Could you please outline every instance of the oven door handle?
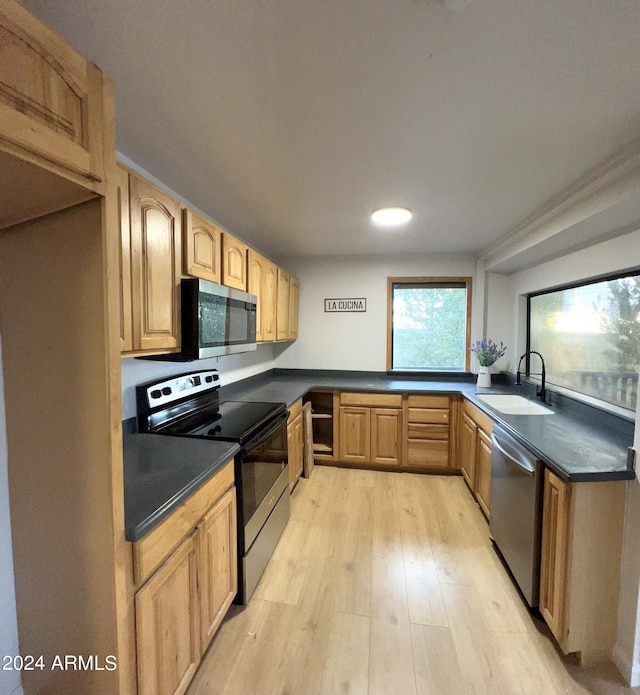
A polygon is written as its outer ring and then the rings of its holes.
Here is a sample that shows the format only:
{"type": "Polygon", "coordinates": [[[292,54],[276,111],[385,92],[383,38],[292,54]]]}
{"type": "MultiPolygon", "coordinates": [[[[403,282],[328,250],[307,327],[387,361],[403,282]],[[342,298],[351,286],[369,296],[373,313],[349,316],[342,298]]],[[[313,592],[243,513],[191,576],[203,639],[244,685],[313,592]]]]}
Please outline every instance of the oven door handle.
{"type": "Polygon", "coordinates": [[[255,448],[268,439],[273,433],[277,431],[288,418],[289,414],[288,411],[285,411],[273,421],[266,430],[262,430],[250,440],[241,447],[244,452],[255,448]]]}

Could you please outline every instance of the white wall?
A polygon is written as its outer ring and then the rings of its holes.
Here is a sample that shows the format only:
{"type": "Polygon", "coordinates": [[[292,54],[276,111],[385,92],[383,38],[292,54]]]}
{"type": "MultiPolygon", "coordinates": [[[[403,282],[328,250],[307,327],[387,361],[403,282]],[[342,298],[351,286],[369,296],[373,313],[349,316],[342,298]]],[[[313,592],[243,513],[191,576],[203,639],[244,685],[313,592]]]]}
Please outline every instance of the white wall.
{"type": "Polygon", "coordinates": [[[476,262],[472,256],[451,254],[425,254],[420,255],[320,257],[294,258],[285,259],[284,264],[300,281],[299,339],[276,357],[276,367],[288,368],[339,369],[366,371],[386,371],[387,317],[387,277],[427,277],[431,276],[476,277],[476,262]],[[324,313],[324,298],[367,298],[367,309],[366,313],[324,313]]]}
{"type": "MultiPolygon", "coordinates": [[[[13,555],[11,535],[8,480],[8,458],[3,375],[2,364],[2,347],[0,338],[0,657],[18,655],[18,635],[13,563],[13,555]]],[[[0,692],[9,695],[17,695],[22,692],[19,671],[0,670],[0,692]]]]}
{"type": "Polygon", "coordinates": [[[259,345],[256,351],[200,360],[193,362],[168,362],[126,358],[121,359],[122,411],[122,420],[136,416],[136,402],[135,389],[136,385],[164,377],[204,369],[219,369],[221,385],[225,385],[266,371],[274,367],[274,346],[270,344],[259,345]]]}
{"type": "MultiPolygon", "coordinates": [[[[524,352],[525,344],[526,305],[523,297],[526,293],[640,267],[640,234],[639,230],[518,272],[509,278],[493,275],[490,281],[493,285],[488,307],[487,322],[489,326],[510,324],[510,342],[517,347],[519,353],[524,352]]],[[[634,686],[640,685],[640,608],[638,600],[640,591],[640,554],[637,549],[640,536],[640,483],[637,478],[627,485],[623,558],[618,621],[618,636],[614,656],[615,662],[624,677],[634,686]]],[[[640,447],[640,403],[636,415],[636,424],[634,448],[638,451],[640,447]]]]}

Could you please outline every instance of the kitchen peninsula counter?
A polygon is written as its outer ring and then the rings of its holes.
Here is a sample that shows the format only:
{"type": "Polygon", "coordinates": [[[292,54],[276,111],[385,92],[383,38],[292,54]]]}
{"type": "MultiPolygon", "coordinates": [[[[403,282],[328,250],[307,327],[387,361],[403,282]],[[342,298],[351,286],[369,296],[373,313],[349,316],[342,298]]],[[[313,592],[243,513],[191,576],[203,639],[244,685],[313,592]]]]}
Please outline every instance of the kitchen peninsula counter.
{"type": "Polygon", "coordinates": [[[478,388],[473,377],[469,374],[458,378],[416,378],[366,372],[305,370],[273,370],[221,388],[221,398],[232,400],[283,402],[289,406],[312,390],[361,391],[396,393],[459,393],[509,431],[564,480],[572,482],[590,482],[634,479],[635,471],[627,462],[628,449],[633,443],[633,422],[551,392],[552,403],[548,406],[553,410],[553,415],[511,415],[499,412],[477,397],[477,394],[494,393],[529,395],[534,386],[527,384],[521,387],[500,383],[487,389],[478,388]]]}
{"type": "Polygon", "coordinates": [[[125,435],[123,445],[124,463],[125,529],[126,539],[133,542],[138,541],[171,513],[194,492],[228,462],[240,449],[237,443],[142,433],[125,435]]]}

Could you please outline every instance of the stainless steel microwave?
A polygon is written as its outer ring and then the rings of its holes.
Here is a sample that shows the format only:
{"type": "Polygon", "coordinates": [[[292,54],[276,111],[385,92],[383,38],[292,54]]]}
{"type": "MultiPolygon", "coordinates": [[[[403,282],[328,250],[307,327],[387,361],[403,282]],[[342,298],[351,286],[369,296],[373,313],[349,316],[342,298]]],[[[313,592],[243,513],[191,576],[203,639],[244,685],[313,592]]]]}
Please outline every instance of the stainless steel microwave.
{"type": "Polygon", "coordinates": [[[182,278],[181,283],[181,310],[182,344],[180,352],[155,356],[151,359],[175,361],[186,361],[256,350],[256,314],[257,296],[197,278],[182,278]]]}

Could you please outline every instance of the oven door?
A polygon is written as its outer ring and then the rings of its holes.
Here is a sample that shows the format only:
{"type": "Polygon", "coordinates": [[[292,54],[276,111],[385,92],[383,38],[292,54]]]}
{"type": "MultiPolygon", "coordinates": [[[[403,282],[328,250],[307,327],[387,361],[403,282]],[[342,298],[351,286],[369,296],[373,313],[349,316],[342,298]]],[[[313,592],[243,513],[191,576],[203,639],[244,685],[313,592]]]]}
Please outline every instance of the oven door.
{"type": "Polygon", "coordinates": [[[236,475],[239,481],[239,516],[244,528],[239,535],[244,546],[239,550],[245,554],[250,548],[284,490],[288,487],[287,412],[285,411],[243,445],[240,453],[237,458],[236,475]]]}

